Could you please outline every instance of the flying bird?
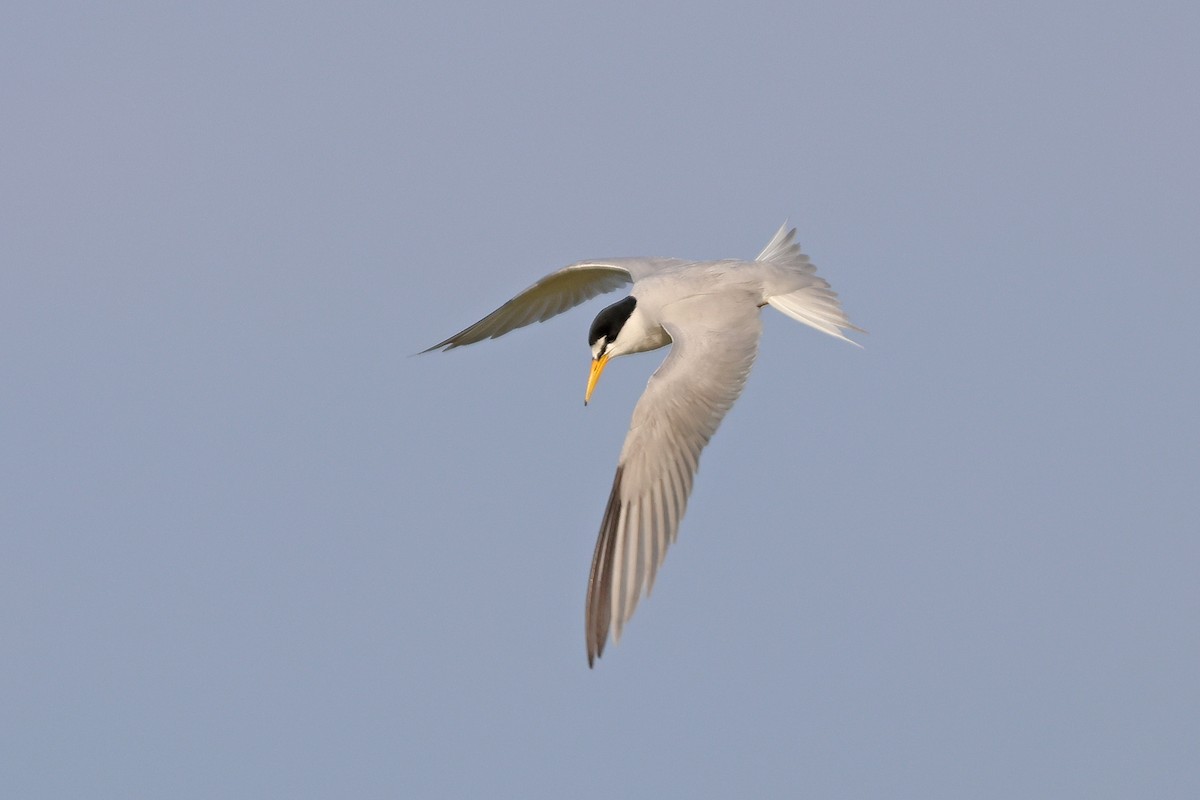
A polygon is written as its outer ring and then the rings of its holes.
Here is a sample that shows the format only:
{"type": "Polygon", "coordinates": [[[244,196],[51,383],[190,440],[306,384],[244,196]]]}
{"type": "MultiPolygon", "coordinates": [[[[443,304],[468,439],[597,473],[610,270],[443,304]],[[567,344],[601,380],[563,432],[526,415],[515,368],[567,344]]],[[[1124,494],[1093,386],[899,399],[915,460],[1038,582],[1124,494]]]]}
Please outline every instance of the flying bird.
{"type": "Polygon", "coordinates": [[[610,633],[615,644],[644,592],[648,596],[669,544],[675,541],[703,449],[739,395],[756,356],[761,330],[760,309],[767,304],[800,322],[845,341],[844,330],[863,331],[849,322],[833,291],[795,241],[796,230],[783,225],[755,260],[693,261],[675,258],[615,258],[579,262],[551,273],[478,322],[424,351],[449,350],[501,335],[536,322],[545,321],[596,296],[632,284],[630,295],[600,311],[587,334],[593,360],[583,402],[588,404],[604,367],[614,357],[673,346],[650,380],[634,410],[600,528],[591,567],[586,598],[585,631],[589,667],[602,653],[610,633]]]}

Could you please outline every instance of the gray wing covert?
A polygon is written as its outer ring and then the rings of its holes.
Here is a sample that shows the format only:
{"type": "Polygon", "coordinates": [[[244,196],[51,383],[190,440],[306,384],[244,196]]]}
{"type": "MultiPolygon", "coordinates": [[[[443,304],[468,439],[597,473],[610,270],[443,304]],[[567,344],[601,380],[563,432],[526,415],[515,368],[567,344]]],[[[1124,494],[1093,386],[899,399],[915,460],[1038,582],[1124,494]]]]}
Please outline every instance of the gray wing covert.
{"type": "Polygon", "coordinates": [[[669,545],[675,541],[702,451],[741,392],[756,355],[762,322],[751,298],[733,304],[726,298],[697,298],[674,308],[682,323],[663,322],[673,342],[670,354],[652,377],[634,411],[597,540],[589,581],[585,620],[589,666],[601,655],[610,631],[616,641],[643,593],[648,594],[669,545]]]}

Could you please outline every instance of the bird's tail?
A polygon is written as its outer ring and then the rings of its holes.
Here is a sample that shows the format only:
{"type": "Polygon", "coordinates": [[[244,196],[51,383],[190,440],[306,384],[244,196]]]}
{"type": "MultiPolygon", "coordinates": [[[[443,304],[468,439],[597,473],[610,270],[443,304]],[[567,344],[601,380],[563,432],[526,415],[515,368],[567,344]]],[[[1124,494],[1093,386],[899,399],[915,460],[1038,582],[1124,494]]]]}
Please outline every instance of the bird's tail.
{"type": "Polygon", "coordinates": [[[786,222],[758,256],[757,261],[771,263],[783,268],[788,273],[781,283],[789,288],[777,294],[768,293],[765,298],[770,305],[790,317],[827,334],[859,346],[842,334],[843,330],[865,331],[849,322],[828,282],[816,274],[815,267],[795,240],[796,228],[788,229],[786,222]]]}
{"type": "Polygon", "coordinates": [[[754,260],[786,263],[799,258],[808,263],[808,258],[802,253],[799,244],[795,241],[796,231],[795,227],[789,230],[786,220],[770,241],[754,260]]]}

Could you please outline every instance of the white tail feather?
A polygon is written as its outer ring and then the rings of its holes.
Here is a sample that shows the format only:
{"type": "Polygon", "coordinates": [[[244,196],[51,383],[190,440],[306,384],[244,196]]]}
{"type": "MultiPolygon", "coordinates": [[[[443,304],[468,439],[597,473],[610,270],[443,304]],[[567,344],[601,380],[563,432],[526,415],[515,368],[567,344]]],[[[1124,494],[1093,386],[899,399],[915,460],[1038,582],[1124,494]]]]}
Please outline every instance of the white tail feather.
{"type": "Polygon", "coordinates": [[[788,294],[774,296],[766,299],[770,305],[793,319],[810,326],[822,332],[860,347],[861,345],[843,335],[842,330],[847,329],[866,332],[849,322],[844,313],[837,305],[836,296],[828,287],[813,286],[802,290],[788,294]]]}
{"type": "Polygon", "coordinates": [[[761,261],[790,261],[797,255],[807,261],[807,257],[803,256],[799,245],[795,242],[796,228],[789,229],[786,220],[771,240],[754,260],[761,261]]]}
{"type": "Polygon", "coordinates": [[[791,318],[827,334],[860,347],[862,346],[842,334],[845,329],[866,332],[849,322],[828,282],[816,275],[814,266],[795,241],[796,229],[788,229],[786,221],[756,259],[760,262],[771,262],[787,268],[793,278],[798,274],[803,276],[807,284],[797,290],[793,282],[791,291],[766,297],[767,303],[791,318]]]}

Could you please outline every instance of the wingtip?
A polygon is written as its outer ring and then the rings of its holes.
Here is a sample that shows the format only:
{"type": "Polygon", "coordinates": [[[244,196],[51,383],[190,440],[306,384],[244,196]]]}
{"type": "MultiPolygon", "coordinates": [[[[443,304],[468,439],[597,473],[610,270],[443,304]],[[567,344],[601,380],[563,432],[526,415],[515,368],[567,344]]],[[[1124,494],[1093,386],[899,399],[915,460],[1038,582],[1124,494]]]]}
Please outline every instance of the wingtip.
{"type": "Polygon", "coordinates": [[[422,355],[437,351],[444,352],[460,346],[454,342],[453,338],[442,341],[413,355],[422,355]]]}
{"type": "Polygon", "coordinates": [[[602,656],[604,647],[604,643],[602,640],[597,647],[591,642],[588,643],[588,663],[589,669],[593,669],[596,663],[602,656]]]}

